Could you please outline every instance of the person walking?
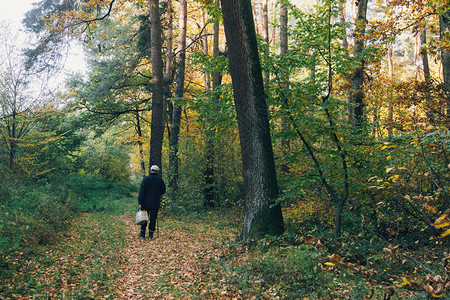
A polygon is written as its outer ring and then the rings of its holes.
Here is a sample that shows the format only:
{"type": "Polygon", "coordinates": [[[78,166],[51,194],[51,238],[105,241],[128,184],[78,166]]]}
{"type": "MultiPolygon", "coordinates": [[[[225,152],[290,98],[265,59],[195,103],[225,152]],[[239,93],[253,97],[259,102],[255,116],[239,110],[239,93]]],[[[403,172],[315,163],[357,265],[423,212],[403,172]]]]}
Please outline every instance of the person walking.
{"type": "MultiPolygon", "coordinates": [[[[160,168],[156,165],[152,165],[150,169],[150,175],[145,177],[142,181],[138,197],[139,208],[147,211],[149,215],[149,233],[148,238],[151,239],[153,238],[153,234],[155,230],[157,217],[160,206],[161,201],[161,197],[166,191],[166,187],[164,182],[162,178],[158,175],[160,168]]],[[[141,225],[141,230],[138,237],[145,238],[147,223],[141,225]]]]}

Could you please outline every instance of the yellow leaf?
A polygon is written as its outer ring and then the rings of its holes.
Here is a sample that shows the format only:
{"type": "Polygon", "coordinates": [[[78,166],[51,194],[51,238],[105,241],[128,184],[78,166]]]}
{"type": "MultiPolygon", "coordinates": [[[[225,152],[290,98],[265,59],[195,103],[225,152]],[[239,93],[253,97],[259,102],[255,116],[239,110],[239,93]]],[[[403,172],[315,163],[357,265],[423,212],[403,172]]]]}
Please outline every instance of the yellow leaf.
{"type": "Polygon", "coordinates": [[[448,214],[444,214],[442,215],[437,219],[435,223],[436,223],[444,219],[448,216],[448,214]]]}
{"type": "Polygon", "coordinates": [[[450,234],[450,229],[447,230],[439,236],[441,237],[439,238],[444,238],[446,236],[450,234]]]}
{"type": "Polygon", "coordinates": [[[323,263],[327,266],[335,266],[335,264],[330,262],[323,263]]]}
{"type": "Polygon", "coordinates": [[[400,283],[401,286],[405,286],[410,284],[410,283],[404,276],[402,279],[402,283],[400,283]]]}
{"type": "Polygon", "coordinates": [[[390,167],[388,168],[386,168],[386,173],[388,173],[394,169],[395,168],[390,167]]]}
{"type": "Polygon", "coordinates": [[[443,294],[438,295],[436,294],[432,294],[432,296],[436,298],[441,297],[443,297],[445,295],[443,294]]]}
{"type": "Polygon", "coordinates": [[[432,205],[425,204],[425,209],[426,209],[434,214],[437,214],[438,213],[435,207],[431,206],[432,205]]]}
{"type": "Polygon", "coordinates": [[[384,145],[380,147],[380,150],[382,150],[386,149],[390,147],[389,145],[384,145]]]}
{"type": "Polygon", "coordinates": [[[436,223],[436,222],[433,224],[435,228],[441,228],[445,227],[450,226],[450,221],[443,221],[445,222],[441,222],[437,224],[436,223]]]}
{"type": "Polygon", "coordinates": [[[401,176],[397,175],[394,175],[390,177],[387,179],[393,182],[396,182],[399,178],[401,176]]]}

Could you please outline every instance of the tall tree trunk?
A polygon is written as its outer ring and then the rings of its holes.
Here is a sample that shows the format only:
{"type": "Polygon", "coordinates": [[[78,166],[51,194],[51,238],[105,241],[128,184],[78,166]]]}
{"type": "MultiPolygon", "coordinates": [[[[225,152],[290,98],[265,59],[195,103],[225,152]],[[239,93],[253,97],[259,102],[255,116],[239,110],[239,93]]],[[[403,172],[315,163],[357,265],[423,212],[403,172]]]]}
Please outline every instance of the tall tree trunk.
{"type": "MultiPolygon", "coordinates": [[[[427,83],[429,82],[430,78],[430,69],[429,64],[428,55],[426,50],[422,49],[421,52],[422,61],[423,67],[424,78],[427,83]]],[[[420,39],[420,43],[421,47],[424,47],[427,43],[427,34],[425,26],[424,26],[422,32],[421,30],[420,39]]]]}
{"type": "Polygon", "coordinates": [[[278,196],[278,187],[275,168],[267,108],[257,44],[255,29],[253,21],[251,0],[222,0],[222,11],[226,38],[229,49],[229,63],[234,95],[240,139],[245,193],[245,213],[242,237],[245,240],[262,237],[267,234],[281,234],[284,230],[283,220],[280,203],[276,204],[276,200],[278,196]]]}
{"type": "MultiPolygon", "coordinates": [[[[347,26],[345,25],[346,24],[346,2],[344,1],[339,0],[338,4],[339,6],[339,22],[343,24],[344,24],[345,27],[346,28],[347,26]]],[[[345,31],[343,39],[343,47],[348,50],[349,46],[347,36],[346,29],[345,31]]]]}
{"type": "MultiPolygon", "coordinates": [[[[205,122],[205,134],[206,138],[205,143],[205,157],[206,161],[205,168],[203,173],[205,182],[204,188],[203,190],[205,198],[204,205],[205,208],[210,208],[214,207],[214,141],[213,143],[214,136],[214,132],[211,126],[211,122],[209,117],[207,115],[205,122]]],[[[202,36],[203,50],[205,55],[208,55],[209,51],[208,38],[208,33],[206,27],[206,20],[205,11],[202,11],[202,26],[204,29],[202,36]]],[[[205,88],[207,91],[211,91],[211,77],[209,73],[205,71],[205,88]]],[[[214,39],[213,43],[217,42],[216,41],[215,31],[214,34],[214,39]]],[[[215,52],[215,49],[213,49],[213,56],[215,52]]],[[[214,25],[215,26],[217,22],[215,22],[214,25]]],[[[214,74],[211,75],[214,77],[214,74]]]]}
{"type": "MultiPolygon", "coordinates": [[[[263,35],[263,40],[266,45],[269,46],[269,25],[268,4],[268,0],[261,0],[262,2],[262,21],[263,29],[262,27],[263,35]]],[[[264,73],[264,77],[265,83],[268,83],[270,79],[270,72],[266,70],[264,73]]]]}
{"type": "MultiPolygon", "coordinates": [[[[271,47],[275,47],[277,40],[276,30],[276,26],[272,26],[271,30],[272,40],[270,42],[271,47]]],[[[274,9],[274,1],[270,1],[271,7],[271,9],[269,10],[273,11],[274,9]]]]}
{"type": "Polygon", "coordinates": [[[419,57],[420,53],[420,38],[419,33],[416,33],[414,36],[414,66],[415,72],[414,70],[415,80],[419,82],[421,74],[419,57]]]}
{"type": "MultiPolygon", "coordinates": [[[[167,0],[167,27],[166,50],[166,59],[164,79],[164,105],[163,112],[164,110],[163,124],[171,124],[172,120],[172,116],[173,106],[169,100],[172,94],[171,87],[173,79],[172,73],[173,69],[173,11],[172,0],[167,0]]],[[[169,140],[170,138],[170,130],[169,132],[169,140]]]]}
{"type": "Polygon", "coordinates": [[[357,3],[357,20],[355,26],[354,38],[355,42],[353,56],[359,59],[359,62],[351,77],[351,88],[349,92],[349,119],[352,124],[357,127],[361,126],[363,122],[363,105],[364,94],[363,90],[364,74],[364,59],[363,55],[366,25],[367,21],[366,16],[367,12],[368,0],[359,0],[357,3]]]}
{"type": "Polygon", "coordinates": [[[257,35],[259,35],[259,31],[258,14],[256,9],[258,3],[259,4],[260,4],[260,0],[257,1],[253,0],[251,1],[253,2],[252,4],[253,14],[255,29],[257,35]]]}
{"type": "Polygon", "coordinates": [[[263,34],[263,40],[265,44],[269,44],[269,27],[268,4],[268,0],[261,0],[262,2],[262,16],[263,34]]]}
{"type": "MultiPolygon", "coordinates": [[[[184,97],[185,70],[186,52],[186,37],[187,15],[187,4],[186,0],[180,0],[179,34],[178,39],[177,69],[176,73],[175,92],[175,98],[178,99],[184,97]]],[[[176,190],[178,186],[178,147],[181,119],[182,107],[178,104],[174,105],[172,120],[171,133],[169,144],[170,145],[169,168],[170,175],[169,186],[176,190]]]]}
{"type": "MultiPolygon", "coordinates": [[[[393,88],[389,88],[388,111],[388,126],[387,124],[388,137],[392,137],[393,135],[393,95],[393,88]]],[[[388,70],[388,75],[390,83],[390,86],[392,86],[394,81],[393,74],[393,46],[391,41],[388,46],[387,56],[388,70]]]]}
{"type": "MultiPolygon", "coordinates": [[[[441,56],[443,71],[443,75],[444,89],[446,94],[447,108],[447,117],[450,117],[450,51],[449,47],[442,47],[441,56]]],[[[447,11],[442,14],[439,19],[440,31],[440,38],[442,42],[447,38],[447,46],[449,42],[450,30],[450,11],[447,7],[447,11]]]]}
{"type": "MultiPolygon", "coordinates": [[[[288,52],[288,11],[286,7],[282,4],[280,4],[280,56],[286,56],[288,52]]],[[[289,89],[289,74],[286,67],[286,69],[282,71],[282,78],[283,84],[281,88],[286,90],[289,89]]],[[[290,150],[290,139],[283,139],[281,142],[283,156],[286,158],[290,150]]],[[[288,117],[283,115],[282,120],[282,130],[284,131],[288,130],[288,117]]],[[[289,165],[285,161],[281,167],[282,172],[288,174],[290,171],[289,165]]]]}
{"type": "MultiPolygon", "coordinates": [[[[207,125],[206,133],[207,137],[206,142],[206,164],[204,172],[205,182],[205,187],[204,191],[205,197],[205,207],[212,207],[216,198],[216,190],[215,185],[216,181],[215,174],[215,147],[214,138],[216,134],[215,130],[209,126],[211,126],[210,121],[206,121],[207,125]]],[[[215,21],[213,25],[213,58],[216,59],[220,56],[219,49],[219,43],[220,25],[219,21],[215,21]]],[[[221,85],[222,79],[222,74],[218,71],[212,71],[212,89],[214,92],[215,97],[215,101],[219,101],[220,96],[215,93],[216,89],[221,85]]],[[[220,6],[220,0],[215,0],[215,5],[220,6]]]]}
{"type": "Polygon", "coordinates": [[[149,166],[156,164],[161,167],[162,157],[162,145],[164,133],[163,114],[164,85],[163,74],[162,46],[161,25],[159,6],[159,0],[149,0],[149,7],[151,27],[151,51],[152,73],[153,78],[152,87],[152,112],[151,129],[150,152],[150,161],[149,166]]]}

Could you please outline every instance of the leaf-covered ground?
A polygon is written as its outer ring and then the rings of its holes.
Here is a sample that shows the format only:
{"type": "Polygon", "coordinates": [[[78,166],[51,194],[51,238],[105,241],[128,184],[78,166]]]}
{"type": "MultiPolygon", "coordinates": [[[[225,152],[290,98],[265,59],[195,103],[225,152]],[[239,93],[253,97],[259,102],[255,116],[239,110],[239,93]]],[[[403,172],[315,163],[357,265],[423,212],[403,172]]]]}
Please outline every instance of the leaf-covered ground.
{"type": "Polygon", "coordinates": [[[239,293],[228,286],[220,261],[223,255],[223,243],[236,236],[237,232],[225,229],[221,231],[207,223],[211,221],[191,219],[187,222],[173,216],[167,217],[161,215],[158,223],[159,231],[151,241],[137,237],[139,227],[134,224],[134,216],[129,214],[117,217],[106,214],[82,214],[72,222],[70,229],[63,233],[56,244],[39,246],[35,249],[27,249],[5,258],[7,269],[3,270],[0,285],[0,299],[174,299],[187,298],[206,299],[231,298],[239,293]]]}
{"type": "MultiPolygon", "coordinates": [[[[125,275],[121,280],[118,296],[123,299],[169,299],[192,298],[210,298],[214,299],[234,296],[236,291],[231,290],[225,280],[220,280],[221,273],[218,269],[214,269],[214,262],[219,262],[223,256],[220,243],[225,237],[217,230],[204,224],[171,220],[166,224],[163,216],[159,219],[160,229],[153,240],[137,238],[138,230],[130,218],[122,217],[122,219],[127,226],[127,235],[128,247],[124,250],[128,260],[124,267],[125,275]]],[[[233,233],[229,233],[228,238],[232,237],[233,233]]]]}
{"type": "MultiPolygon", "coordinates": [[[[405,267],[403,262],[397,262],[386,252],[370,259],[377,261],[378,268],[369,263],[365,267],[353,263],[349,254],[345,259],[335,254],[331,255],[322,242],[314,236],[285,235],[280,237],[245,243],[235,241],[239,231],[239,213],[218,210],[213,212],[193,212],[180,215],[162,213],[159,219],[159,231],[152,240],[138,238],[139,227],[134,224],[134,217],[132,213],[116,217],[106,213],[85,213],[74,219],[69,230],[63,232],[57,242],[28,248],[7,257],[1,256],[0,299],[325,299],[425,299],[430,298],[420,285],[415,286],[413,279],[422,275],[414,275],[398,268],[405,267]]],[[[387,248],[392,251],[397,248],[387,248]]]]}

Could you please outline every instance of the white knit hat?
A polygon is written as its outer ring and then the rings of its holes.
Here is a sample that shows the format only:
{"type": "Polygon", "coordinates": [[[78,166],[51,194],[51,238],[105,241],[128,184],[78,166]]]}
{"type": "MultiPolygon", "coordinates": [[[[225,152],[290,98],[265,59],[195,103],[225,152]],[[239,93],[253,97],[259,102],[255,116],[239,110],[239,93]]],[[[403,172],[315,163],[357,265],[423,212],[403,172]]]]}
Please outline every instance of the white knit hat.
{"type": "Polygon", "coordinates": [[[160,168],[156,165],[152,165],[150,169],[151,172],[156,172],[160,171],[160,168]]]}

